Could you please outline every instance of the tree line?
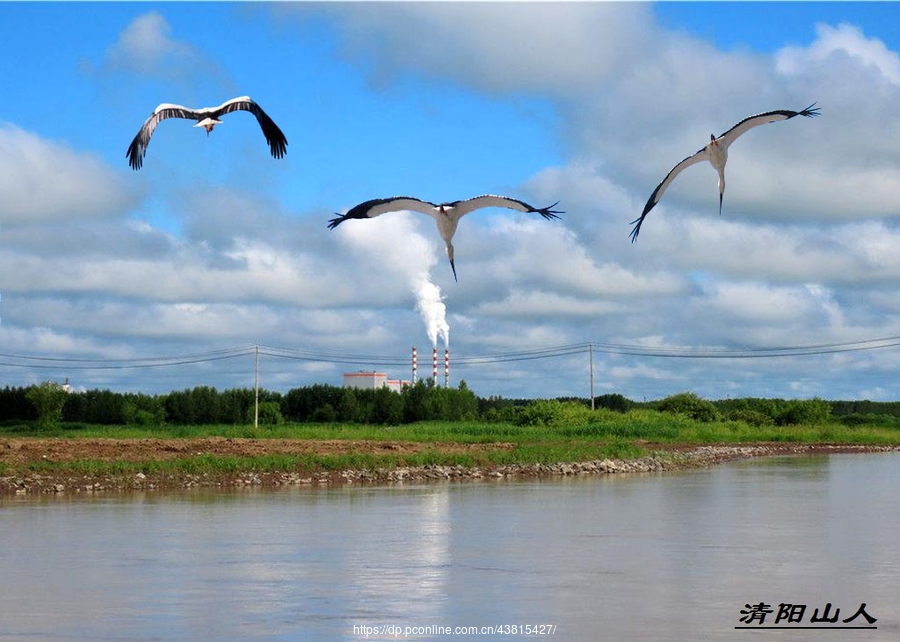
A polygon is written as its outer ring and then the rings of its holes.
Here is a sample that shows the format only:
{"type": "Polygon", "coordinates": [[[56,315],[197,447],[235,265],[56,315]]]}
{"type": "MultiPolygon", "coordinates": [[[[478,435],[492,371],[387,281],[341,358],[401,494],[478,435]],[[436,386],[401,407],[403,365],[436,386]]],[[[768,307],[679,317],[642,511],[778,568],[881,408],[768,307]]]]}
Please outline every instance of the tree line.
{"type": "MultiPolygon", "coordinates": [[[[254,389],[217,390],[213,387],[202,386],[156,395],[105,390],[67,391],[53,382],[25,387],[0,388],[0,423],[35,422],[41,425],[70,424],[131,425],[188,425],[247,424],[258,420],[263,426],[285,422],[348,423],[392,425],[428,420],[504,422],[521,424],[565,421],[571,408],[591,408],[590,399],[573,397],[542,400],[476,396],[462,380],[457,388],[436,387],[430,378],[396,392],[385,387],[377,389],[358,389],[319,384],[292,389],[285,393],[260,390],[258,407],[254,389]]],[[[900,402],[802,400],[747,398],[710,401],[688,391],[650,402],[636,402],[616,393],[594,397],[595,408],[624,413],[640,409],[684,415],[698,421],[739,421],[754,425],[788,425],[836,422],[848,425],[863,424],[900,427],[900,402]]]]}
{"type": "Polygon", "coordinates": [[[246,424],[256,422],[269,425],[284,422],[330,422],[376,424],[397,424],[428,420],[470,420],[479,417],[479,401],[462,380],[457,388],[446,388],[432,385],[430,381],[421,380],[397,393],[387,388],[371,389],[346,388],[322,384],[292,389],[285,394],[260,389],[258,407],[254,389],[232,389],[220,391],[210,385],[155,395],[104,390],[68,391],[58,384],[51,382],[25,387],[6,387],[0,390],[0,423],[35,422],[50,425],[61,422],[108,425],[185,425],[246,424]]]}

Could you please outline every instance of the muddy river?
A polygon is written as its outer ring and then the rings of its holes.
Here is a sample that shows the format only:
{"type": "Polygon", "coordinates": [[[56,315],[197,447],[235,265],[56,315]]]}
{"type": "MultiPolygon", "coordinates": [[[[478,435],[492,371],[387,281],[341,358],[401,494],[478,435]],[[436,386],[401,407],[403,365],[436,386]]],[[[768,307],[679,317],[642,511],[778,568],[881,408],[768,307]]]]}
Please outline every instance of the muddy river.
{"type": "Polygon", "coordinates": [[[644,640],[900,640],[900,453],[760,458],[693,471],[515,482],[490,481],[361,487],[263,489],[13,497],[0,499],[0,639],[49,641],[469,639],[644,640]]]}

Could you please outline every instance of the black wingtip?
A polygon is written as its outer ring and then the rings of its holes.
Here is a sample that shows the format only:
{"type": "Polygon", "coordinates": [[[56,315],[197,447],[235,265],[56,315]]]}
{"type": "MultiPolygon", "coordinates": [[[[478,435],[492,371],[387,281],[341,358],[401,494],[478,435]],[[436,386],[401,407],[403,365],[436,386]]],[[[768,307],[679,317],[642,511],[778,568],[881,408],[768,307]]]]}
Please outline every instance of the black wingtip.
{"type": "Polygon", "coordinates": [[[801,115],[807,117],[815,117],[820,115],[820,108],[816,107],[815,108],[816,102],[811,105],[798,113],[801,115]]]}
{"type": "Polygon", "coordinates": [[[132,169],[136,171],[140,169],[142,165],[142,154],[138,153],[133,143],[131,144],[126,152],[126,157],[132,169]]]}
{"type": "Polygon", "coordinates": [[[630,223],[634,226],[631,232],[630,231],[631,242],[635,243],[640,231],[641,226],[644,219],[643,216],[630,223]]]}
{"type": "Polygon", "coordinates": [[[566,212],[559,210],[552,210],[559,204],[559,200],[553,204],[544,208],[536,209],[535,211],[541,214],[544,218],[548,219],[559,219],[558,214],[562,214],[566,212]]]}
{"type": "Polygon", "coordinates": [[[271,155],[276,159],[281,159],[286,155],[288,142],[279,129],[278,132],[279,136],[268,141],[269,143],[271,155]]]}
{"type": "Polygon", "coordinates": [[[641,216],[630,223],[635,226],[630,234],[632,243],[635,242],[640,231],[641,226],[648,213],[655,207],[656,203],[654,199],[658,190],[658,187],[646,204],[642,212],[641,216]]]}

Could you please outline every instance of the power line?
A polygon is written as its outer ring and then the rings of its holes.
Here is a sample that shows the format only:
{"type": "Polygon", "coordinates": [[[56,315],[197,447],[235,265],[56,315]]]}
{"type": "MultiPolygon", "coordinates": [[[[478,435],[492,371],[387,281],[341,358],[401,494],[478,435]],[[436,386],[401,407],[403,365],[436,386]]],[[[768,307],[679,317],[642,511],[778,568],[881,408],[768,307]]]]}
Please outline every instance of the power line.
{"type": "Polygon", "coordinates": [[[695,348],[623,345],[596,343],[592,344],[595,351],[613,354],[666,358],[717,359],[771,358],[828,354],[889,348],[900,346],[900,337],[895,336],[876,339],[859,340],[861,341],[792,346],[748,348],[695,348]]]}
{"type": "Polygon", "coordinates": [[[227,349],[187,355],[122,359],[95,359],[52,357],[33,355],[10,354],[0,353],[0,365],[11,367],[34,368],[46,369],[57,368],[64,368],[76,370],[107,370],[153,368],[195,364],[236,358],[253,353],[254,346],[227,349]],[[14,362],[1,360],[13,358],[14,362]]]}
{"type": "MultiPolygon", "coordinates": [[[[652,358],[713,359],[781,358],[894,348],[900,346],[900,335],[865,340],[792,346],[736,348],[653,346],[599,342],[587,342],[507,352],[457,356],[453,362],[458,366],[471,366],[555,358],[581,354],[600,353],[652,358]]],[[[257,354],[277,359],[340,364],[353,364],[368,363],[384,366],[406,366],[409,362],[409,357],[294,349],[257,345],[250,345],[190,354],[113,359],[64,357],[28,354],[0,353],[0,366],[37,369],[110,370],[157,368],[201,364],[238,358],[257,354]]]]}

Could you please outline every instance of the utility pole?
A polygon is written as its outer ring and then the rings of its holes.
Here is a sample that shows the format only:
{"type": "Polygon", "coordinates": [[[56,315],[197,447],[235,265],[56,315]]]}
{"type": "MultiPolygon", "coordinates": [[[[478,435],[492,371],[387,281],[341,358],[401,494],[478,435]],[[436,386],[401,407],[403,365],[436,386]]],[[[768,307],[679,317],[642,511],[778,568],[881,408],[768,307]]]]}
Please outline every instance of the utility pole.
{"type": "Polygon", "coordinates": [[[592,412],[595,408],[594,389],[594,378],[593,355],[593,347],[592,343],[589,343],[589,353],[590,375],[590,388],[591,406],[592,412]]]}
{"type": "Polygon", "coordinates": [[[258,428],[259,414],[259,346],[255,344],[255,397],[254,420],[254,429],[258,428]]]}

